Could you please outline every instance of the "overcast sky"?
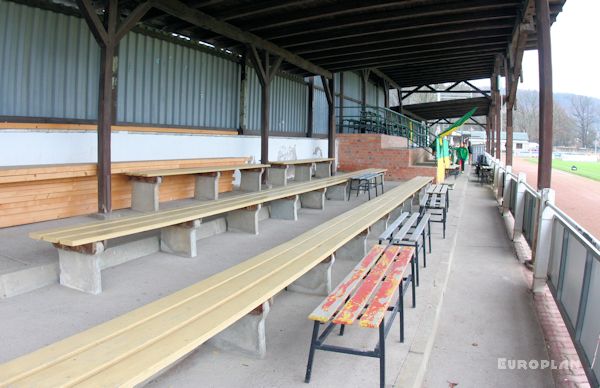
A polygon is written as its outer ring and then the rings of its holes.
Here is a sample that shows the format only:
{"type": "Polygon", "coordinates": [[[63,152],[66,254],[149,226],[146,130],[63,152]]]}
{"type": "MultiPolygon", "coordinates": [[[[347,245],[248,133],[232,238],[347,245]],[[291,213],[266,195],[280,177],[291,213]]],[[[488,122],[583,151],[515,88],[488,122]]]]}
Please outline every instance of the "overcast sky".
{"type": "MultiPolygon", "coordinates": [[[[592,96],[600,99],[600,0],[567,0],[562,12],[558,15],[557,20],[551,27],[551,34],[553,69],[553,85],[555,93],[571,93],[592,96]]],[[[519,84],[519,89],[539,89],[537,51],[533,50],[525,53],[523,61],[523,83],[519,84]]]]}

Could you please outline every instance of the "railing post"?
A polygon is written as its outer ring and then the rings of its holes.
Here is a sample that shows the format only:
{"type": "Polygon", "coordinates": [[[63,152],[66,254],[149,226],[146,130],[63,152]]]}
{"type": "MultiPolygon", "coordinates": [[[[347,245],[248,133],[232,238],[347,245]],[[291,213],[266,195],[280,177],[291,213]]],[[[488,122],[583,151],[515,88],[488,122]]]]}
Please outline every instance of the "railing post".
{"type": "Polygon", "coordinates": [[[552,245],[552,234],[554,215],[553,209],[547,205],[555,203],[555,193],[553,189],[545,188],[540,191],[541,196],[538,216],[536,221],[538,226],[537,231],[537,237],[534,261],[534,268],[532,289],[534,293],[543,292],[546,284],[548,268],[552,245]]]}
{"type": "Polygon", "coordinates": [[[515,199],[514,209],[515,213],[514,216],[514,220],[513,241],[521,237],[523,229],[524,210],[524,206],[525,202],[524,197],[526,189],[524,184],[526,181],[526,173],[518,173],[518,179],[516,183],[517,187],[515,199]]]}
{"type": "Polygon", "coordinates": [[[494,191],[496,191],[498,186],[499,173],[500,167],[500,161],[496,159],[494,159],[494,165],[493,182],[492,187],[494,191]]]}
{"type": "Polygon", "coordinates": [[[503,185],[502,200],[501,214],[504,216],[509,212],[511,192],[510,183],[511,179],[512,167],[510,166],[506,166],[505,171],[504,181],[503,185]]]}

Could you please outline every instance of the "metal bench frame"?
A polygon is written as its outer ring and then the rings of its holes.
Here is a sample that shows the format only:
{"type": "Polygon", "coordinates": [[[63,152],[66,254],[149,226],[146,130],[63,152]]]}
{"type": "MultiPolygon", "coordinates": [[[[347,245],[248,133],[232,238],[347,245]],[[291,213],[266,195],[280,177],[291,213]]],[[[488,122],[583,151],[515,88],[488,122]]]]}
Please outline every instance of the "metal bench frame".
{"type": "Polygon", "coordinates": [[[382,187],[381,188],[381,193],[384,193],[384,173],[372,173],[368,174],[364,174],[350,179],[350,185],[349,192],[350,196],[354,189],[356,193],[357,198],[361,190],[367,192],[369,200],[371,199],[371,188],[375,188],[375,193],[376,197],[379,195],[378,190],[378,186],[382,187]],[[381,178],[378,183],[377,178],[381,178]]]}

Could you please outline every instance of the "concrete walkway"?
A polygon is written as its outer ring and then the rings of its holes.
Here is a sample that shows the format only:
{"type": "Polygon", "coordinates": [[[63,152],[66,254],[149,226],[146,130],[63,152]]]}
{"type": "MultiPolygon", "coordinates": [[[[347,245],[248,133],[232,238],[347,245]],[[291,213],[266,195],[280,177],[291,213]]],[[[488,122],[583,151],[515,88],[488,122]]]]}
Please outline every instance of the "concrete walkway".
{"type": "MultiPolygon", "coordinates": [[[[499,359],[516,360],[549,360],[540,325],[536,317],[532,295],[528,288],[523,267],[516,259],[512,242],[508,239],[505,228],[490,188],[474,182],[465,182],[467,186],[462,199],[464,204],[458,216],[456,243],[449,259],[449,275],[439,319],[439,324],[425,375],[423,387],[549,387],[554,386],[551,370],[499,369],[499,359]]],[[[458,180],[466,180],[466,173],[458,180]]]]}

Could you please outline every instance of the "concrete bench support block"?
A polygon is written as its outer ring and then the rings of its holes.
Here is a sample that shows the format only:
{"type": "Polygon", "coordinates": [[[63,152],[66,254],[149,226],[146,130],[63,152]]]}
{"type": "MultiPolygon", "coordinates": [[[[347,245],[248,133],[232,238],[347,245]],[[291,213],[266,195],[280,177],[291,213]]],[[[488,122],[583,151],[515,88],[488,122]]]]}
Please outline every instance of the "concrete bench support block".
{"type": "Polygon", "coordinates": [[[362,259],[367,253],[367,240],[370,233],[370,228],[369,228],[360,234],[356,236],[335,252],[336,258],[342,260],[347,260],[358,261],[362,259]]]}
{"type": "Polygon", "coordinates": [[[197,257],[197,251],[196,243],[197,239],[197,228],[200,226],[201,220],[196,220],[178,225],[166,227],[161,229],[160,246],[161,251],[187,257],[197,257]]]}
{"type": "Polygon", "coordinates": [[[305,193],[300,194],[300,200],[302,208],[319,209],[321,210],[324,209],[325,198],[325,194],[327,190],[325,189],[321,189],[305,193]]]}
{"type": "Polygon", "coordinates": [[[334,255],[331,255],[329,258],[317,265],[305,274],[299,278],[287,287],[287,290],[292,291],[326,296],[330,294],[332,290],[331,272],[335,261],[334,255]]]}
{"type": "Polygon", "coordinates": [[[297,195],[294,196],[289,198],[285,198],[273,201],[270,203],[271,211],[271,218],[278,219],[298,221],[299,196],[297,195]]]}
{"type": "Polygon", "coordinates": [[[304,165],[303,164],[299,164],[294,166],[295,171],[294,176],[294,180],[297,182],[302,182],[311,181],[312,177],[312,164],[308,164],[304,165]]]}
{"type": "Polygon", "coordinates": [[[334,200],[347,201],[349,197],[348,184],[348,182],[337,185],[328,187],[326,194],[326,198],[330,200],[334,200]]]}
{"type": "Polygon", "coordinates": [[[157,252],[159,249],[159,242],[157,237],[153,236],[119,245],[106,249],[103,243],[98,242],[87,245],[85,249],[63,247],[57,247],[59,255],[60,284],[67,287],[93,294],[98,294],[102,292],[101,275],[102,270],[157,252]]]}
{"type": "Polygon", "coordinates": [[[272,166],[268,171],[269,183],[273,186],[287,186],[288,180],[288,176],[289,166],[280,167],[276,167],[272,166]]]}
{"type": "Polygon", "coordinates": [[[250,170],[240,170],[241,177],[240,184],[240,190],[243,191],[252,192],[261,191],[262,187],[262,175],[265,169],[254,169],[250,170]]]}
{"type": "Polygon", "coordinates": [[[258,205],[245,209],[235,210],[227,213],[227,231],[238,231],[247,232],[253,234],[258,234],[259,214],[262,205],[258,205]]]}
{"type": "Polygon", "coordinates": [[[322,178],[331,177],[331,167],[332,163],[333,162],[330,161],[326,162],[319,162],[315,164],[315,178],[322,178]]]}
{"type": "Polygon", "coordinates": [[[132,193],[131,208],[134,210],[144,212],[151,212],[159,210],[159,189],[162,179],[159,177],[152,180],[144,180],[134,179],[132,182],[132,193]]]}
{"type": "Polygon", "coordinates": [[[219,186],[220,171],[212,174],[203,174],[195,176],[195,199],[200,200],[217,200],[219,196],[219,186]]]}
{"type": "Polygon", "coordinates": [[[388,214],[371,226],[371,234],[372,232],[375,236],[379,236],[382,233],[387,229],[390,218],[390,215],[388,214]]]}
{"type": "Polygon", "coordinates": [[[249,314],[243,317],[218,334],[210,340],[212,344],[221,349],[229,351],[238,351],[242,353],[260,358],[264,358],[266,354],[266,339],[265,324],[266,318],[270,310],[270,302],[265,302],[258,308],[249,314]]]}

